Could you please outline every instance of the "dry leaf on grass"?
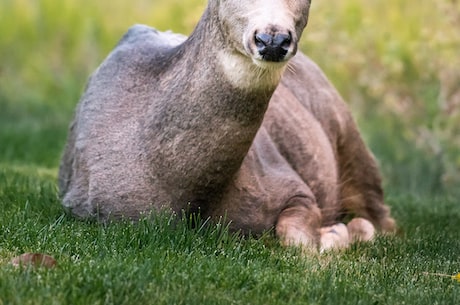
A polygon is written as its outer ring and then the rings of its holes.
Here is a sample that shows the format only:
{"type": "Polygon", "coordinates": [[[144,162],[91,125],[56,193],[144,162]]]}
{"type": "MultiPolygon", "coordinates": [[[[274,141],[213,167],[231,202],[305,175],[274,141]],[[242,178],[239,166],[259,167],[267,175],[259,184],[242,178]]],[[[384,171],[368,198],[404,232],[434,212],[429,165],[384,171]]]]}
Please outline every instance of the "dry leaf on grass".
{"type": "Polygon", "coordinates": [[[15,257],[11,260],[11,264],[14,266],[28,266],[39,267],[52,268],[56,266],[56,260],[52,257],[48,255],[39,253],[25,253],[21,255],[16,257],[15,257]]]}

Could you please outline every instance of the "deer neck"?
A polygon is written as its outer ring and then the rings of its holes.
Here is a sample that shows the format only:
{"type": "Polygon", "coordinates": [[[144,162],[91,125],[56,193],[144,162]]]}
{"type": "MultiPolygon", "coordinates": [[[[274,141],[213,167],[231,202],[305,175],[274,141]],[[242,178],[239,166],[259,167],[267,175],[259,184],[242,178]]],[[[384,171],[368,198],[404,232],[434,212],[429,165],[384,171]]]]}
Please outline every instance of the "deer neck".
{"type": "Polygon", "coordinates": [[[228,183],[240,167],[261,124],[270,99],[281,77],[282,69],[263,70],[254,66],[251,59],[235,50],[225,37],[215,13],[210,11],[211,5],[206,11],[195,30],[187,40],[177,48],[174,58],[175,64],[166,80],[179,84],[175,87],[161,86],[169,89],[165,94],[168,102],[161,112],[162,140],[161,163],[169,168],[162,178],[167,184],[177,186],[178,201],[197,202],[203,209],[203,202],[213,201],[228,183]],[[178,177],[182,180],[177,184],[178,177]]]}

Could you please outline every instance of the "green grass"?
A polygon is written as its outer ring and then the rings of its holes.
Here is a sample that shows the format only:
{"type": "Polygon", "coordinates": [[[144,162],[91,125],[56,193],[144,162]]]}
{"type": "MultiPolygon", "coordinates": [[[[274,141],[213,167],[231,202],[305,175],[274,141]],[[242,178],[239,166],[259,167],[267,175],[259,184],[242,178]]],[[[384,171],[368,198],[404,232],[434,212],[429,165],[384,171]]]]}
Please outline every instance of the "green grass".
{"type": "Polygon", "coordinates": [[[76,220],[64,214],[57,199],[53,173],[45,171],[32,171],[25,169],[3,169],[0,173],[0,205],[2,212],[0,216],[0,304],[404,304],[457,304],[460,300],[460,284],[450,279],[424,275],[423,272],[438,272],[449,274],[459,271],[460,262],[459,255],[458,223],[460,208],[456,201],[444,199],[417,199],[412,196],[390,196],[388,200],[403,230],[398,236],[380,237],[372,244],[359,244],[343,252],[318,255],[303,255],[294,249],[282,249],[270,233],[260,239],[244,238],[231,234],[222,226],[202,226],[192,229],[187,219],[176,221],[166,215],[146,219],[135,225],[127,222],[104,225],[76,220]],[[48,253],[57,259],[59,265],[53,269],[18,269],[7,264],[10,258],[24,252],[48,253]]]}
{"type": "Polygon", "coordinates": [[[423,271],[453,274],[460,271],[458,227],[460,208],[457,197],[460,192],[460,111],[457,94],[459,89],[460,9],[458,1],[423,2],[412,0],[349,0],[314,1],[310,22],[301,47],[320,64],[349,103],[368,143],[380,161],[384,176],[387,200],[401,228],[399,235],[380,237],[372,244],[361,244],[339,253],[301,255],[297,250],[281,248],[270,232],[258,240],[230,234],[223,226],[207,226],[192,228],[187,219],[177,221],[164,214],[133,224],[127,222],[105,225],[77,220],[65,214],[57,197],[56,180],[57,169],[71,116],[87,77],[113,46],[128,26],[137,22],[188,33],[200,15],[205,0],[170,1],[150,0],[122,1],[54,0],[0,0],[0,192],[0,304],[371,304],[460,304],[460,284],[448,278],[424,275],[423,271]],[[58,265],[55,269],[17,269],[8,264],[11,259],[24,252],[37,252],[50,254],[57,259],[58,265]]]}

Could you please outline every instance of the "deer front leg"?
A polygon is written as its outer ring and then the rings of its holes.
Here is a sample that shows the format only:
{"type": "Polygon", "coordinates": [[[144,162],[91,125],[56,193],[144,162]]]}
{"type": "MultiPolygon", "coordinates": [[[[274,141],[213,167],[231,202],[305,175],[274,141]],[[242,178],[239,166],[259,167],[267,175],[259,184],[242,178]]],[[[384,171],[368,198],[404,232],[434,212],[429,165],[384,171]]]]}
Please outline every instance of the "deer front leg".
{"type": "Polygon", "coordinates": [[[311,250],[315,251],[319,248],[321,252],[332,249],[336,249],[347,248],[352,243],[358,241],[371,241],[374,237],[375,230],[373,225],[368,221],[362,218],[355,218],[346,225],[342,223],[338,223],[331,226],[321,227],[321,211],[314,201],[305,197],[295,197],[290,199],[288,203],[278,216],[276,227],[276,233],[283,246],[299,246],[306,250],[311,250]]]}
{"type": "Polygon", "coordinates": [[[367,220],[363,218],[357,218],[352,219],[347,225],[342,223],[338,223],[331,226],[325,227],[320,228],[320,250],[321,252],[333,249],[338,249],[347,248],[352,243],[360,241],[363,242],[367,242],[372,241],[375,236],[375,229],[373,225],[367,220]]]}
{"type": "Polygon", "coordinates": [[[320,238],[319,229],[321,225],[321,211],[314,201],[306,197],[301,197],[297,196],[290,199],[285,207],[278,216],[276,227],[276,233],[281,242],[284,246],[299,246],[305,249],[311,249],[316,250],[318,247],[320,238]]]}
{"type": "Polygon", "coordinates": [[[326,227],[322,227],[319,231],[321,236],[320,239],[320,252],[332,249],[339,249],[348,247],[350,243],[349,233],[348,229],[346,225],[342,223],[338,223],[331,226],[326,227]]]}

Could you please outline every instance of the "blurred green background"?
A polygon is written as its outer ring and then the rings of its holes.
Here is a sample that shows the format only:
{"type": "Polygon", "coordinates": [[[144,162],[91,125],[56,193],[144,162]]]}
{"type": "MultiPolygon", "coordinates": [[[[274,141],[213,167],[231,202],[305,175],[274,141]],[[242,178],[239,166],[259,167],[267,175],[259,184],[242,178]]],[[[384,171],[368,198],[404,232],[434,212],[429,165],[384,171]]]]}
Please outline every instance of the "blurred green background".
{"type": "MultiPolygon", "coordinates": [[[[424,1],[405,0],[314,0],[312,6],[309,25],[304,33],[301,49],[320,65],[351,107],[367,142],[379,160],[384,176],[385,186],[388,192],[409,192],[416,195],[460,194],[460,2],[456,0],[424,1]]],[[[111,50],[128,27],[135,23],[144,23],[163,30],[169,29],[187,34],[191,32],[206,4],[206,0],[107,0],[0,0],[0,167],[20,169],[30,168],[55,175],[71,117],[88,76],[111,50]]]]}

